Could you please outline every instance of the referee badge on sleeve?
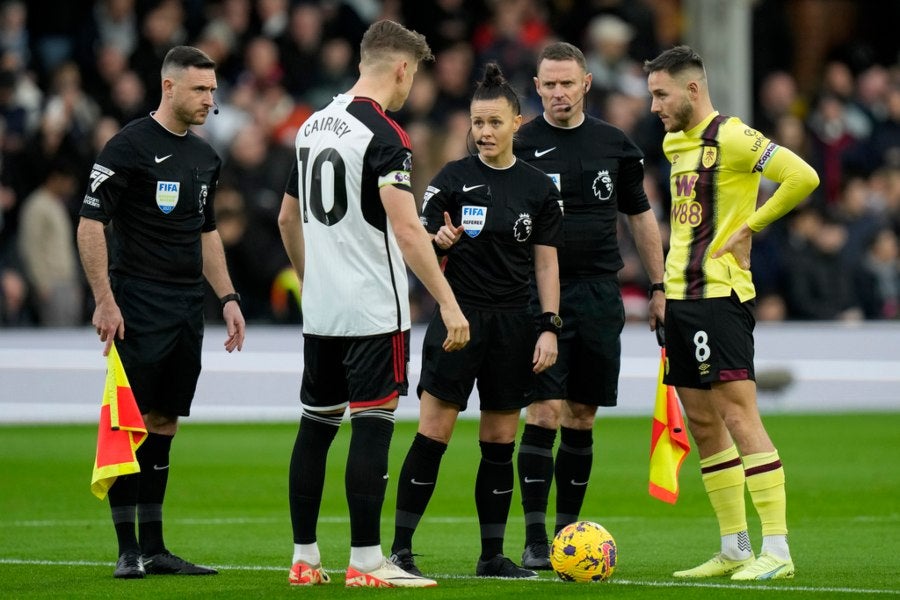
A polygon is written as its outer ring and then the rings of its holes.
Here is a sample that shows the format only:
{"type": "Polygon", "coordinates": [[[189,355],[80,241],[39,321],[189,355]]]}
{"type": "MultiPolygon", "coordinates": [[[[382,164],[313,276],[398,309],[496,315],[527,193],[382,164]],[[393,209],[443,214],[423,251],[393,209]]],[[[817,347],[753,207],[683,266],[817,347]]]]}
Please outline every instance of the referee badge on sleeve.
{"type": "Polygon", "coordinates": [[[160,210],[165,214],[171,213],[174,209],[178,201],[180,185],[180,182],[176,182],[158,181],[156,188],[156,203],[160,210]]]}

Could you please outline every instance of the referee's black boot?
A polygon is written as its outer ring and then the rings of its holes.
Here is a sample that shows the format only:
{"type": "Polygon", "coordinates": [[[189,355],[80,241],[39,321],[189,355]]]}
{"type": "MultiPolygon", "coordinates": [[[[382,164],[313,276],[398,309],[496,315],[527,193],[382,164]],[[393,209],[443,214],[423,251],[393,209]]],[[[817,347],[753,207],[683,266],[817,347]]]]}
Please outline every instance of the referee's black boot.
{"type": "Polygon", "coordinates": [[[166,550],[162,552],[154,555],[143,557],[144,568],[147,574],[160,575],[170,574],[175,575],[214,575],[218,573],[216,569],[196,565],[177,556],[166,550]]]}
{"type": "Polygon", "coordinates": [[[548,542],[534,542],[527,544],[523,552],[522,559],[522,565],[525,569],[540,570],[551,570],[552,566],[550,560],[550,550],[548,542]]]}
{"type": "Polygon", "coordinates": [[[117,561],[114,573],[114,578],[133,579],[144,578],[146,573],[140,553],[136,551],[126,551],[121,554],[117,561]]]}

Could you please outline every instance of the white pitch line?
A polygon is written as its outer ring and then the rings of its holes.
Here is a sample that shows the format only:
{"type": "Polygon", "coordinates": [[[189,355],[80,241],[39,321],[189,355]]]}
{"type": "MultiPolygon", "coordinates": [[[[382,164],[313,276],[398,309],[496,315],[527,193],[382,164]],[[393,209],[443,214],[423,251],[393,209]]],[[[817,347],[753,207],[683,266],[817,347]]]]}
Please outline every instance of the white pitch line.
{"type": "MultiPolygon", "coordinates": [[[[633,586],[649,587],[747,590],[783,593],[794,592],[820,592],[854,594],[869,594],[900,595],[900,590],[872,589],[841,587],[787,586],[772,586],[757,584],[724,584],[693,582],[637,581],[622,579],[613,579],[600,585],[633,586]]],[[[114,566],[114,562],[96,561],[59,561],[6,558],[0,557],[0,564],[42,566],[88,566],[107,567],[114,566]]],[[[288,568],[284,566],[256,565],[209,565],[221,571],[287,572],[288,568]]],[[[480,581],[485,578],[453,574],[429,574],[439,581],[444,580],[480,581]]],[[[549,583],[561,585],[569,585],[559,580],[550,578],[540,578],[531,581],[538,583],[549,583]]]]}
{"type": "MultiPolygon", "coordinates": [[[[267,517],[202,518],[177,518],[167,519],[167,523],[183,525],[195,525],[199,526],[214,525],[229,525],[270,524],[287,522],[289,516],[285,515],[283,518],[267,517]]],[[[61,519],[0,521],[0,527],[24,527],[28,528],[57,527],[80,527],[102,525],[108,523],[108,519],[61,519]]],[[[424,517],[423,523],[438,524],[470,524],[477,523],[477,515],[463,517],[424,517]]],[[[603,522],[616,523],[647,520],[645,517],[606,517],[602,518],[603,522]]],[[[349,516],[320,516],[318,522],[323,523],[349,523],[349,516]]],[[[584,516],[586,520],[601,520],[597,517],[584,516]]],[[[695,520],[707,520],[703,517],[695,520]]],[[[383,520],[384,523],[392,523],[387,520],[383,520]]]]}
{"type": "Polygon", "coordinates": [[[637,581],[618,579],[613,579],[606,583],[615,585],[675,588],[698,588],[767,591],[780,593],[795,592],[822,592],[856,594],[875,594],[900,595],[900,590],[873,589],[833,587],[795,586],[786,587],[761,584],[725,584],[690,582],[667,582],[637,581]]]}
{"type": "MultiPolygon", "coordinates": [[[[179,518],[167,519],[167,523],[198,526],[217,525],[253,525],[282,523],[288,521],[288,516],[278,518],[269,517],[179,518]]],[[[0,521],[0,527],[16,527],[31,528],[80,527],[102,525],[108,523],[108,519],[99,518],[95,519],[60,519],[0,521]]],[[[852,522],[869,523],[896,523],[900,518],[898,514],[888,515],[858,515],[850,518],[852,522]]],[[[423,522],[433,524],[469,524],[478,522],[475,515],[468,517],[425,517],[423,522]]],[[[586,515],[583,519],[606,523],[620,523],[650,520],[648,517],[622,516],[596,516],[586,515]]],[[[349,516],[320,516],[319,523],[349,523],[349,516]]],[[[708,521],[707,517],[682,518],[681,521],[708,521]]],[[[391,524],[391,521],[384,519],[383,523],[391,524]]]]}

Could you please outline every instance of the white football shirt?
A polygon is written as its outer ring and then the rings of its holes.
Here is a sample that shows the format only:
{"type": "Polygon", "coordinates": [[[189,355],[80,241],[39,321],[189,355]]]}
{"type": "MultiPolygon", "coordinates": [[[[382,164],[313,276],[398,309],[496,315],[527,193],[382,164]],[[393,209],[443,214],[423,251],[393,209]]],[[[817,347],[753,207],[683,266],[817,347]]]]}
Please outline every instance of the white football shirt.
{"type": "Polygon", "coordinates": [[[392,333],[410,328],[410,316],[407,273],[401,252],[382,205],[379,190],[383,185],[394,185],[409,190],[412,158],[409,137],[372,99],[339,94],[328,106],[310,116],[299,129],[295,145],[297,161],[285,192],[299,198],[305,247],[305,260],[302,305],[304,334],[327,337],[362,337],[392,333]]]}

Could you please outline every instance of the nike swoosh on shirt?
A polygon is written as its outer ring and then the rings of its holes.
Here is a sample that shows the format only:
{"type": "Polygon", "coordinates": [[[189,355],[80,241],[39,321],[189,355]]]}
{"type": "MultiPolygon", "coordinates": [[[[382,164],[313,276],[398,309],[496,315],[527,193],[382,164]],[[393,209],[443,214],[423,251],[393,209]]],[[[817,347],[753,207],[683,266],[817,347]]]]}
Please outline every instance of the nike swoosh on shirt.
{"type": "Polygon", "coordinates": [[[173,155],[171,154],[161,157],[154,156],[154,159],[157,164],[161,163],[173,155]]]}
{"type": "Polygon", "coordinates": [[[423,486],[434,485],[435,482],[422,482],[418,481],[414,478],[413,477],[410,481],[411,485],[416,485],[423,486]]]}
{"type": "Polygon", "coordinates": [[[463,185],[462,190],[463,192],[467,192],[475,189],[481,187],[482,187],[486,184],[480,184],[472,186],[463,185]]]}
{"type": "Polygon", "coordinates": [[[534,153],[534,157],[537,158],[541,157],[546,154],[556,149],[556,147],[552,147],[552,148],[544,150],[535,150],[534,153]]]}

